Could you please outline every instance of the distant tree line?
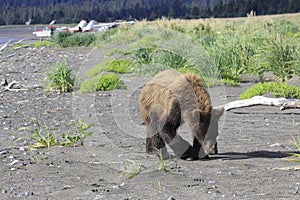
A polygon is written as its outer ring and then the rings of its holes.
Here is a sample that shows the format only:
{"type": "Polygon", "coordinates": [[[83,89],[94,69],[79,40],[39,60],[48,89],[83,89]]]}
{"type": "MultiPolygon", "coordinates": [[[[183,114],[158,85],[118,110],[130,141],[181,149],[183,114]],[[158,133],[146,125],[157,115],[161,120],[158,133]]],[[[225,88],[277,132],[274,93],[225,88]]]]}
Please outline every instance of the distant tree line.
{"type": "Polygon", "coordinates": [[[135,19],[140,20],[142,19],[153,20],[164,16],[170,18],[183,18],[187,19],[198,18],[221,17],[239,17],[246,16],[251,10],[255,11],[257,15],[274,14],[285,13],[300,12],[300,0],[197,0],[110,0],[20,0],[0,0],[0,25],[17,24],[23,24],[30,19],[32,19],[32,23],[37,24],[41,23],[46,24],[55,19],[59,23],[76,23],[82,19],[94,19],[99,22],[108,22],[116,20],[131,20],[135,19]]]}

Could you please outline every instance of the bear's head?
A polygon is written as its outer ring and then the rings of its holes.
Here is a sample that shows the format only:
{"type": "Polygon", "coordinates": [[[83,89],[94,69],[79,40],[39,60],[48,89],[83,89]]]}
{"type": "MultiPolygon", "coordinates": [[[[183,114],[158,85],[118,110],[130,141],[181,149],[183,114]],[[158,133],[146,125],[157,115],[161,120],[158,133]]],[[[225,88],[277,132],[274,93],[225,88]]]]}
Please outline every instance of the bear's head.
{"type": "Polygon", "coordinates": [[[218,127],[218,122],[221,116],[223,115],[224,111],[224,106],[219,106],[221,107],[216,107],[212,109],[210,122],[207,131],[206,135],[204,139],[204,146],[203,148],[206,153],[210,155],[216,154],[218,153],[217,144],[217,138],[219,134],[218,127]]]}

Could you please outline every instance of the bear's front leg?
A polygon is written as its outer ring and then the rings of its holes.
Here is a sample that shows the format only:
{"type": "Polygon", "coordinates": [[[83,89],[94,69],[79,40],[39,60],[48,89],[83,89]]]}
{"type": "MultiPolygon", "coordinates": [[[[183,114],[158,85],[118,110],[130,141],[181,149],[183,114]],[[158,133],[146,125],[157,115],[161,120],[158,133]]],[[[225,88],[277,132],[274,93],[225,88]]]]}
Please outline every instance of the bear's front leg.
{"type": "Polygon", "coordinates": [[[197,139],[195,137],[193,140],[193,146],[191,159],[193,160],[204,159],[208,159],[209,157],[201,147],[201,145],[197,139]]]}
{"type": "Polygon", "coordinates": [[[150,113],[150,118],[151,120],[147,127],[146,149],[146,152],[149,153],[158,153],[161,151],[163,158],[165,159],[169,158],[169,155],[166,148],[164,140],[160,137],[159,133],[158,132],[160,126],[161,128],[161,122],[157,119],[159,119],[159,115],[156,110],[157,109],[152,109],[150,113]]]}

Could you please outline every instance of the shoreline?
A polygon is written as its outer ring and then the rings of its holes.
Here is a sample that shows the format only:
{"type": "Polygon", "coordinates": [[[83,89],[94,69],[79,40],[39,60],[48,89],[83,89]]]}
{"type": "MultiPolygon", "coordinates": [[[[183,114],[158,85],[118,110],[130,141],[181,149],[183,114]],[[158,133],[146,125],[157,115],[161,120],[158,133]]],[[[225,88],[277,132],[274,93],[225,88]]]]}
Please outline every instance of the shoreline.
{"type": "Polygon", "coordinates": [[[10,26],[12,25],[8,26],[0,26],[0,45],[4,44],[10,40],[12,40],[12,42],[16,42],[22,39],[28,38],[29,39],[36,40],[40,39],[36,37],[33,33],[34,31],[38,29],[42,29],[42,27],[41,25],[37,26],[29,25],[31,26],[19,25],[10,26]]]}

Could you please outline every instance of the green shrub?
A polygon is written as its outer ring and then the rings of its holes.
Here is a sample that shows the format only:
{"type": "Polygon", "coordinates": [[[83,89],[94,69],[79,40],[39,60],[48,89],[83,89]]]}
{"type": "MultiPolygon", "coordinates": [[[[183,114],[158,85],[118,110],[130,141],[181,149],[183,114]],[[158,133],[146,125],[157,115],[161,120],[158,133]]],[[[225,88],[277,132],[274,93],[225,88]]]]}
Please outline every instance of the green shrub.
{"type": "Polygon", "coordinates": [[[263,83],[259,83],[251,87],[244,92],[240,95],[240,99],[248,99],[258,95],[262,95],[269,94],[274,97],[294,98],[300,98],[300,88],[297,86],[291,86],[286,83],[272,82],[267,82],[263,83]]]}
{"type": "Polygon", "coordinates": [[[95,76],[84,81],[80,86],[80,91],[83,92],[93,92],[101,90],[102,91],[112,90],[117,89],[121,89],[125,88],[125,86],[124,84],[117,75],[113,74],[105,74],[101,76],[95,76]]]}
{"type": "Polygon", "coordinates": [[[113,61],[107,66],[106,71],[110,72],[114,72],[122,74],[128,73],[129,69],[129,68],[132,64],[132,61],[128,60],[115,60],[113,61]]]}
{"type": "Polygon", "coordinates": [[[97,90],[106,91],[116,89],[117,86],[120,80],[120,79],[117,75],[113,74],[106,74],[102,76],[99,79],[99,81],[97,85],[97,90]]]}
{"type": "Polygon", "coordinates": [[[75,77],[73,74],[72,68],[68,66],[66,62],[58,62],[60,63],[56,63],[52,66],[51,66],[49,71],[48,71],[45,79],[47,84],[46,86],[46,90],[48,91],[55,90],[53,91],[68,92],[73,91],[75,83],[75,77]]]}

